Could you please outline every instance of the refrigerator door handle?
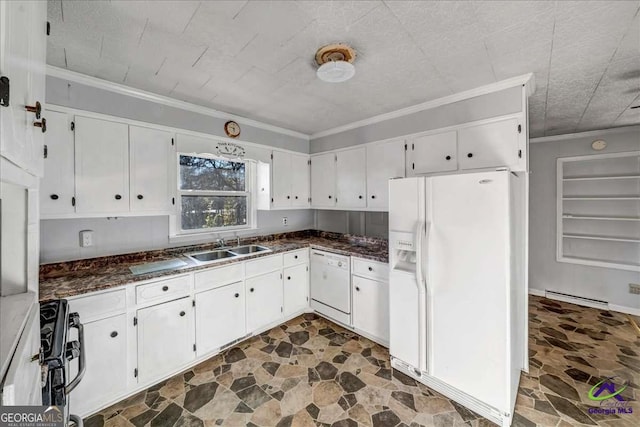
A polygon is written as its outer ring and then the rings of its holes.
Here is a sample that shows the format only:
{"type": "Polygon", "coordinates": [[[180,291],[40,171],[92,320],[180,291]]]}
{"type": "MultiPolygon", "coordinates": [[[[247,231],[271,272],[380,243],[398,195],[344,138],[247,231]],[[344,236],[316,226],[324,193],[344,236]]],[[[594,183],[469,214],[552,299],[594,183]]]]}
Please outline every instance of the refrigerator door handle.
{"type": "Polygon", "coordinates": [[[416,280],[419,293],[426,291],[426,278],[424,273],[423,264],[424,261],[423,254],[425,240],[425,236],[428,244],[428,234],[430,226],[430,223],[419,222],[416,228],[416,280]]]}

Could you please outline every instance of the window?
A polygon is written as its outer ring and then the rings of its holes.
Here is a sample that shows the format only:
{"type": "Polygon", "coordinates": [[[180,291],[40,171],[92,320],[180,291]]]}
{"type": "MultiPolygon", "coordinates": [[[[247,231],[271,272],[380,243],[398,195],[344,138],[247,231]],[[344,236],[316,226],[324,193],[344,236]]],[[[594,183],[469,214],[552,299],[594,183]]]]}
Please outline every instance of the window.
{"type": "Polygon", "coordinates": [[[187,155],[179,154],[178,187],[180,228],[183,233],[187,233],[249,227],[250,197],[248,182],[248,171],[247,164],[240,160],[230,160],[200,155],[187,155]]]}

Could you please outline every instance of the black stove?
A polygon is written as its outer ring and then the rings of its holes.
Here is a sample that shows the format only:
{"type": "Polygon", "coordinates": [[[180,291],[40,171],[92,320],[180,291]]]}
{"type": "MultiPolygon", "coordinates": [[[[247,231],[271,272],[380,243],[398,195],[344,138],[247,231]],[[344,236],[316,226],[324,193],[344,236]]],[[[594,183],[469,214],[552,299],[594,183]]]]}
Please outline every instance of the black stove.
{"type": "MultiPolygon", "coordinates": [[[[85,366],[83,343],[83,328],[78,313],[70,313],[67,300],[55,300],[40,305],[41,347],[41,358],[45,373],[42,391],[43,405],[64,407],[65,419],[70,417],[68,412],[69,394],[77,385],[84,374],[85,366]],[[78,375],[70,382],[68,378],[69,364],[73,359],[78,359],[78,375]],[[78,332],[78,340],[70,340],[69,328],[76,328],[78,332]]],[[[77,425],[81,425],[75,419],[76,417],[71,416],[77,425]]]]}

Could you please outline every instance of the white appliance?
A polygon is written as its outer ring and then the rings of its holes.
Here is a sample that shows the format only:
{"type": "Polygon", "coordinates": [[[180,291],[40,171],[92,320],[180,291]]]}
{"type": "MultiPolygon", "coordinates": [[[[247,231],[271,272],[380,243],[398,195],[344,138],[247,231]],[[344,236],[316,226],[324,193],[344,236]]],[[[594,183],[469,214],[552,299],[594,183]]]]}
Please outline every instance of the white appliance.
{"type": "Polygon", "coordinates": [[[487,172],[390,180],[389,248],[390,252],[390,350],[392,367],[401,371],[498,424],[506,426],[511,424],[521,369],[527,369],[526,290],[526,215],[525,176],[505,170],[487,172]]]}
{"type": "Polygon", "coordinates": [[[350,257],[313,249],[311,251],[310,274],[310,284],[311,306],[314,310],[346,325],[351,325],[351,297],[350,274],[350,257]]]}

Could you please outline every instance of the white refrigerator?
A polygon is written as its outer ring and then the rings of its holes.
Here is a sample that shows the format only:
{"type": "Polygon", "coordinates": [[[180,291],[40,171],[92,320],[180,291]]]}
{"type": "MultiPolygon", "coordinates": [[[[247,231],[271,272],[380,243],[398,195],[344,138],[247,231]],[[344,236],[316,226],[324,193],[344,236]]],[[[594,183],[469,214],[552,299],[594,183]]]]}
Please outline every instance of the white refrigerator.
{"type": "Polygon", "coordinates": [[[526,269],[527,249],[526,175],[504,170],[486,172],[390,180],[389,242],[390,282],[390,350],[392,366],[496,423],[507,426],[511,423],[521,370],[527,370],[527,291],[526,269]]]}

